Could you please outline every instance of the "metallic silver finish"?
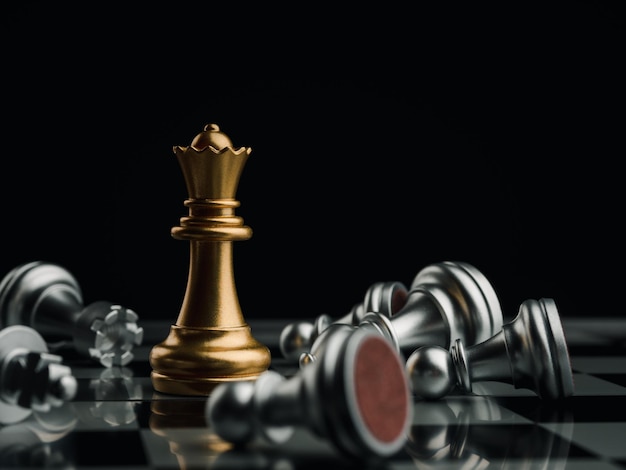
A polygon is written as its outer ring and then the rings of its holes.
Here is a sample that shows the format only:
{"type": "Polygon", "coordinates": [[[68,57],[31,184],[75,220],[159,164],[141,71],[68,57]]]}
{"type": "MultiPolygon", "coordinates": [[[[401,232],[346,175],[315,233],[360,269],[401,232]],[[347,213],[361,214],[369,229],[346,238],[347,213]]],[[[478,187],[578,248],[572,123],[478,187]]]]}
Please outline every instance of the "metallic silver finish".
{"type": "Polygon", "coordinates": [[[35,261],[20,265],[9,272],[0,283],[0,325],[25,325],[33,328],[42,335],[48,343],[54,337],[71,340],[76,351],[97,361],[105,367],[123,366],[131,362],[133,358],[132,350],[135,345],[140,345],[143,339],[143,329],[137,325],[138,317],[133,310],[105,301],[98,301],[85,306],[79,284],[73,276],[61,266],[41,261],[35,261]]]}
{"type": "Polygon", "coordinates": [[[464,262],[445,261],[427,266],[418,273],[412,282],[408,300],[404,308],[393,317],[392,322],[399,337],[399,341],[402,349],[411,352],[418,347],[429,344],[438,344],[447,348],[459,337],[467,344],[475,344],[488,338],[501,329],[503,322],[500,303],[493,287],[483,274],[476,267],[464,262]]]}
{"type": "MultiPolygon", "coordinates": [[[[237,381],[218,385],[208,399],[206,406],[206,417],[210,428],[222,439],[237,444],[244,444],[258,439],[273,443],[285,443],[298,425],[306,427],[322,438],[328,439],[339,451],[360,458],[383,457],[392,455],[403,447],[412,418],[413,402],[410,396],[404,366],[389,344],[377,334],[367,330],[354,329],[342,324],[334,324],[329,328],[336,328],[335,334],[329,336],[325,343],[326,353],[309,366],[300,370],[288,379],[269,369],[254,381],[237,381]],[[406,407],[403,411],[404,421],[393,424],[400,432],[391,440],[380,439],[371,431],[358,405],[359,395],[355,389],[356,359],[362,349],[371,346],[372,341],[390,352],[386,366],[391,370],[398,368],[401,386],[389,386],[383,403],[377,405],[383,409],[387,403],[402,403],[406,407]]],[[[368,374],[368,387],[374,386],[374,381],[380,381],[378,374],[368,374]]]]}
{"type": "Polygon", "coordinates": [[[0,330],[0,424],[8,424],[21,421],[30,415],[33,411],[48,412],[53,407],[57,407],[74,398],[77,390],[77,382],[70,369],[61,363],[61,357],[49,353],[44,339],[32,328],[21,325],[13,325],[0,330]]]}
{"type": "Polygon", "coordinates": [[[398,281],[376,282],[366,292],[363,302],[355,304],[349,313],[337,321],[341,323],[349,323],[357,326],[367,312],[376,312],[389,317],[393,316],[405,305],[408,291],[407,287],[402,283],[398,281]]]}
{"type": "Polygon", "coordinates": [[[322,314],[315,319],[314,323],[304,321],[298,322],[293,322],[284,327],[280,333],[279,342],[279,347],[284,358],[294,361],[303,354],[308,352],[314,339],[318,337],[321,332],[329,326],[332,322],[330,315],[322,314]]]}
{"type": "MultiPolygon", "coordinates": [[[[463,344],[463,342],[457,339],[454,345],[450,349],[450,356],[452,360],[452,364],[456,365],[455,372],[458,383],[461,389],[467,392],[471,392],[472,388],[472,384],[469,372],[467,358],[463,344]]],[[[435,394],[445,394],[444,390],[435,394]]],[[[445,375],[449,377],[449,374],[445,375]]]]}
{"type": "MultiPolygon", "coordinates": [[[[391,342],[400,354],[408,355],[418,348],[428,345],[437,345],[448,349],[456,339],[462,339],[465,344],[474,344],[486,340],[501,329],[503,321],[500,304],[493,288],[482,273],[467,263],[446,261],[427,266],[417,274],[408,293],[404,307],[390,316],[368,311],[354,328],[366,328],[376,331],[391,342]]],[[[313,360],[314,350],[324,349],[314,344],[319,341],[324,341],[323,336],[330,333],[328,328],[316,338],[309,352],[300,356],[300,365],[308,364],[313,360]]]]}
{"type": "Polygon", "coordinates": [[[433,346],[431,347],[425,347],[419,350],[427,349],[427,354],[417,354],[413,353],[406,362],[407,374],[411,383],[413,392],[419,391],[419,397],[426,399],[434,399],[447,395],[452,389],[454,382],[450,377],[455,377],[455,370],[448,351],[440,346],[433,346]],[[428,385],[420,387],[421,384],[428,385]]]}
{"type": "Polygon", "coordinates": [[[307,352],[303,352],[299,358],[299,366],[302,368],[317,361],[320,358],[324,357],[328,348],[337,342],[347,338],[356,328],[351,325],[343,323],[332,323],[315,341],[312,346],[311,350],[307,352]]]}
{"type": "Polygon", "coordinates": [[[480,343],[465,348],[462,339],[457,339],[448,352],[440,346],[425,346],[414,351],[408,359],[406,365],[412,388],[415,395],[428,399],[438,399],[450,392],[456,386],[468,394],[472,391],[472,383],[483,381],[498,381],[512,384],[516,388],[524,388],[534,391],[540,398],[555,400],[565,398],[575,393],[569,354],[558,311],[554,299],[544,298],[537,300],[529,299],[522,303],[514,320],[504,325],[499,333],[480,343]],[[444,355],[448,357],[446,363],[432,360],[435,356],[439,358],[444,355]]]}
{"type": "Polygon", "coordinates": [[[287,325],[280,334],[279,345],[283,357],[290,360],[298,360],[304,353],[308,353],[312,345],[317,338],[330,324],[335,323],[358,325],[367,312],[377,312],[389,318],[402,308],[406,300],[407,288],[403,283],[396,281],[374,283],[367,291],[363,301],[354,305],[352,309],[344,316],[334,321],[329,314],[322,314],[315,319],[313,323],[307,322],[295,322],[287,325]]]}

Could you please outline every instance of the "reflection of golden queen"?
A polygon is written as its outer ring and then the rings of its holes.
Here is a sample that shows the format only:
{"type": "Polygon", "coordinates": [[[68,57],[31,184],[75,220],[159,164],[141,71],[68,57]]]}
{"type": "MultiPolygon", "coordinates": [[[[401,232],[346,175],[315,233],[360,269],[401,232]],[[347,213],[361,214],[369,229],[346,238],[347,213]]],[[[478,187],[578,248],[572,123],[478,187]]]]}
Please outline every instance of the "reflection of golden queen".
{"type": "Polygon", "coordinates": [[[235,196],[240,176],[251,149],[243,148],[233,149],[230,139],[220,131],[217,125],[209,124],[195,138],[189,147],[174,146],[174,150],[186,181],[189,197],[185,202],[190,214],[180,219],[180,226],[172,228],[173,238],[190,241],[190,263],[187,287],[180,313],[167,338],[152,348],[150,355],[153,387],[159,392],[184,395],[208,395],[217,384],[228,381],[253,379],[268,368],[270,363],[270,350],[254,339],[241,311],[235,285],[232,258],[232,241],[249,239],[253,231],[233,212],[240,205],[235,196]]]}
{"type": "Polygon", "coordinates": [[[208,425],[205,416],[205,401],[193,399],[177,400],[167,400],[155,393],[151,401],[151,412],[149,420],[149,426],[152,433],[165,439],[169,446],[170,451],[176,458],[181,470],[189,468],[216,468],[215,462],[221,454],[232,449],[233,445],[225,441],[215,434],[208,425]]]}

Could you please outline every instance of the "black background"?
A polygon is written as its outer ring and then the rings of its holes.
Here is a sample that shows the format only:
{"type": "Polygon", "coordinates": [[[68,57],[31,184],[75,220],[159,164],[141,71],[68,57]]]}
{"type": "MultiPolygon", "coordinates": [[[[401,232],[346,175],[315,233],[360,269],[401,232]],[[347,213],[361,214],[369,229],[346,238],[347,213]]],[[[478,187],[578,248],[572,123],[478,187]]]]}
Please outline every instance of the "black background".
{"type": "Polygon", "coordinates": [[[187,146],[206,123],[217,123],[237,147],[252,148],[236,193],[241,205],[236,211],[253,230],[252,239],[234,245],[236,283],[244,316],[251,318],[311,318],[323,312],[338,316],[348,311],[375,281],[399,280],[408,285],[423,266],[445,260],[467,261],[484,272],[499,295],[505,317],[512,318],[525,298],[553,297],[562,316],[623,316],[623,205],[625,12],[611,3],[577,1],[534,6],[494,4],[403,8],[372,6],[339,11],[319,5],[233,7],[210,3],[29,2],[2,8],[2,148],[0,202],[2,213],[2,273],[23,262],[41,259],[64,265],[80,281],[86,302],[109,300],[133,308],[143,319],[176,319],[186,287],[189,250],[187,242],[172,239],[170,231],[186,213],[187,191],[172,146],[187,146]]]}

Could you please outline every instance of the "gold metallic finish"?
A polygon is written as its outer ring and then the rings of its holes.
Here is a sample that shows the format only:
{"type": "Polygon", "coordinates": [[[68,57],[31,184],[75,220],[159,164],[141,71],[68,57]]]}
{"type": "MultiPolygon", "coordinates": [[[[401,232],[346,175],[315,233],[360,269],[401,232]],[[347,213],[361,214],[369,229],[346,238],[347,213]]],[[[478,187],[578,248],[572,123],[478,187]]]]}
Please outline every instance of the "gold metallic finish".
{"type": "Polygon", "coordinates": [[[151,378],[155,390],[164,393],[180,395],[209,395],[215,386],[224,382],[255,379],[270,366],[271,357],[269,349],[254,338],[241,310],[237,294],[232,261],[233,241],[246,240],[252,236],[252,229],[244,224],[242,218],[235,215],[235,209],[241,204],[234,198],[240,177],[251,148],[234,149],[229,138],[223,134],[215,124],[209,124],[193,141],[190,147],[173,147],[183,173],[190,197],[184,202],[190,213],[180,219],[180,225],[171,229],[172,238],[190,242],[190,264],[186,290],[180,312],[166,339],[153,347],[150,354],[151,378]]]}

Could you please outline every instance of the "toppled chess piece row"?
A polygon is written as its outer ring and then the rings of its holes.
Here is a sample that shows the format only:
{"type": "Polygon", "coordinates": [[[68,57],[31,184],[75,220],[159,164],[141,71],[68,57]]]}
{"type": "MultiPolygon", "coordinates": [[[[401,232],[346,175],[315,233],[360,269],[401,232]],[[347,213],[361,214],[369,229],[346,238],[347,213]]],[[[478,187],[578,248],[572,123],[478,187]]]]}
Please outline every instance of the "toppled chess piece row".
{"type": "Polygon", "coordinates": [[[468,263],[447,261],[427,266],[416,275],[409,290],[400,283],[379,283],[370,287],[362,304],[358,304],[351,310],[362,314],[351,314],[333,322],[323,315],[311,323],[303,322],[288,324],[281,333],[280,348],[285,358],[293,360],[297,356],[301,368],[324,353],[326,339],[335,331],[346,328],[375,330],[388,339],[399,353],[407,357],[406,366],[415,396],[427,399],[440,398],[453,390],[472,391],[471,383],[477,381],[498,381],[510,383],[516,387],[530,389],[543,398],[557,399],[572,395],[574,387],[568,350],[558,310],[553,298],[528,299],[522,303],[514,320],[504,325],[500,304],[494,288],[480,271],[468,263]],[[404,298],[404,303],[398,307],[397,298],[404,298]]]}
{"type": "Polygon", "coordinates": [[[143,342],[143,329],[137,323],[139,318],[133,310],[105,301],[98,301],[85,305],[79,284],[72,274],[57,264],[40,261],[35,261],[19,265],[6,274],[0,284],[0,423],[15,422],[25,418],[33,411],[46,411],[72,399],[76,392],[76,381],[69,367],[63,364],[62,354],[51,354],[52,345],[69,344],[76,353],[89,358],[106,368],[126,365],[133,360],[133,348],[143,342]]]}
{"type": "Polygon", "coordinates": [[[533,391],[542,399],[557,400],[566,398],[575,392],[568,350],[558,310],[553,299],[525,300],[512,321],[504,325],[499,301],[494,289],[482,273],[469,263],[443,262],[427,266],[417,274],[409,290],[399,282],[374,284],[368,291],[363,302],[358,304],[345,316],[335,321],[324,313],[312,323],[300,322],[287,325],[280,334],[280,349],[286,359],[298,361],[299,367],[295,375],[286,380],[271,370],[260,375],[256,381],[226,383],[218,385],[207,401],[206,414],[211,427],[222,439],[240,444],[260,439],[275,443],[287,441],[295,424],[303,425],[330,441],[341,451],[355,457],[383,457],[392,455],[404,445],[406,425],[412,418],[414,399],[437,400],[452,392],[471,393],[473,383],[483,381],[500,381],[533,391]]]}

